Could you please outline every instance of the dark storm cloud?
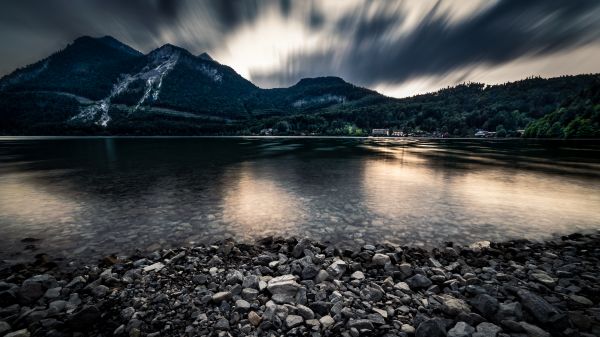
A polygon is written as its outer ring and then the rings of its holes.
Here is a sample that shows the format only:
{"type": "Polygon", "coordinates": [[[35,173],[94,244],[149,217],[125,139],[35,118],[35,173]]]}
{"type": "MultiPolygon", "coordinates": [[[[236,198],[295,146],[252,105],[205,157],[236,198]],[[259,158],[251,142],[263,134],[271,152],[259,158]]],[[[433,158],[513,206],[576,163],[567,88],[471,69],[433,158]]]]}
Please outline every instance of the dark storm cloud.
{"type": "MultiPolygon", "coordinates": [[[[520,59],[555,55],[587,45],[600,43],[600,0],[503,0],[487,3],[482,10],[469,12],[466,5],[475,2],[449,1],[343,1],[347,6],[327,6],[335,3],[327,0],[135,0],[0,0],[0,37],[4,43],[0,45],[0,75],[40,59],[82,35],[111,35],[137,49],[146,52],[166,42],[186,47],[196,54],[204,51],[245,54],[235,45],[240,31],[248,31],[274,12],[281,18],[272,31],[282,31],[290,23],[303,25],[310,36],[319,36],[319,48],[300,45],[280,52],[283,61],[277,68],[253,67],[251,63],[243,64],[252,80],[263,86],[289,85],[303,77],[329,75],[341,76],[350,81],[369,86],[385,83],[400,83],[409,79],[444,75],[462,68],[468,78],[468,69],[481,65],[494,66],[520,59]],[[423,4],[430,6],[428,11],[419,14],[415,24],[412,10],[423,4]],[[448,4],[454,10],[463,11],[468,14],[457,19],[448,8],[448,4]],[[398,34],[398,28],[408,23],[410,28],[398,34]]],[[[246,40],[242,48],[253,48],[246,40]]],[[[287,36],[277,36],[276,39],[285,40],[287,36]]],[[[258,41],[264,36],[251,36],[258,41]]]]}
{"type": "Polygon", "coordinates": [[[380,82],[398,83],[411,78],[432,75],[442,75],[460,68],[479,65],[497,65],[522,57],[539,57],[600,41],[600,0],[573,0],[567,1],[545,0],[503,0],[478,14],[454,23],[448,13],[440,12],[440,1],[426,14],[412,31],[396,37],[390,37],[395,29],[405,20],[404,16],[396,12],[391,12],[383,7],[370,17],[366,16],[366,9],[358,9],[339,20],[336,24],[337,34],[350,39],[342,56],[333,48],[325,52],[311,53],[299,53],[290,59],[286,71],[267,74],[261,72],[252,75],[261,81],[271,80],[280,84],[305,76],[316,76],[322,74],[337,74],[357,83],[372,85],[380,82]]]}
{"type": "Polygon", "coordinates": [[[490,64],[500,64],[522,56],[539,56],[582,45],[600,39],[600,21],[597,16],[588,16],[598,11],[599,2],[595,0],[581,0],[559,1],[540,0],[534,1],[511,0],[500,2],[492,8],[476,16],[453,25],[446,15],[436,16],[437,7],[433,8],[410,35],[389,43],[382,42],[372,37],[381,35],[391,27],[388,16],[373,20],[379,25],[369,24],[366,28],[363,20],[358,24],[354,38],[355,53],[349,53],[347,62],[358,66],[352,77],[370,83],[373,79],[394,82],[401,81],[410,77],[434,74],[442,74],[458,68],[481,63],[490,64]]]}

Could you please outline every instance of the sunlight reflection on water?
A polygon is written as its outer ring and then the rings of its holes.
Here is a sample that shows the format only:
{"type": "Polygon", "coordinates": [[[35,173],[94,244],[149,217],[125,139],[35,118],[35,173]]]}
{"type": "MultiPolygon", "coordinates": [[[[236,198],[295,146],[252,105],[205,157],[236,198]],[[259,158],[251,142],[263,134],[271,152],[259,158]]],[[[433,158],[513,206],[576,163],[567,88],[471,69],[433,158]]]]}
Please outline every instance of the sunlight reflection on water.
{"type": "Polygon", "coordinates": [[[25,247],[19,240],[26,237],[40,238],[39,250],[59,255],[100,256],[109,253],[129,253],[135,249],[149,250],[176,245],[209,242],[228,237],[249,241],[266,235],[305,236],[347,245],[389,241],[403,244],[432,245],[447,241],[467,243],[484,239],[493,240],[520,238],[541,239],[551,234],[600,229],[600,159],[597,155],[599,143],[494,141],[474,140],[396,140],[352,139],[140,138],[96,138],[92,139],[0,139],[0,236],[5,239],[0,247],[0,256],[13,257],[25,247]]]}

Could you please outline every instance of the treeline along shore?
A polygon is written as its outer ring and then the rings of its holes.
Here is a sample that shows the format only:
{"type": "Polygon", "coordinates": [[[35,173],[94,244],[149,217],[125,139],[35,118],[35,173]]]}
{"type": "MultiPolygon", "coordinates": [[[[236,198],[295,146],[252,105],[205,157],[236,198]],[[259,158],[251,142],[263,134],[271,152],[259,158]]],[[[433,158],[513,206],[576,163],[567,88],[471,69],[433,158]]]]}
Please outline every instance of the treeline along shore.
{"type": "Polygon", "coordinates": [[[498,243],[483,242],[466,247],[451,244],[431,250],[387,244],[367,245],[350,250],[304,239],[265,238],[253,244],[243,244],[228,240],[209,245],[163,250],[127,257],[106,257],[97,265],[67,269],[59,266],[44,255],[39,255],[35,262],[9,266],[0,271],[0,336],[347,336],[490,337],[521,336],[600,336],[600,233],[570,235],[543,242],[517,240],[498,243]]]}

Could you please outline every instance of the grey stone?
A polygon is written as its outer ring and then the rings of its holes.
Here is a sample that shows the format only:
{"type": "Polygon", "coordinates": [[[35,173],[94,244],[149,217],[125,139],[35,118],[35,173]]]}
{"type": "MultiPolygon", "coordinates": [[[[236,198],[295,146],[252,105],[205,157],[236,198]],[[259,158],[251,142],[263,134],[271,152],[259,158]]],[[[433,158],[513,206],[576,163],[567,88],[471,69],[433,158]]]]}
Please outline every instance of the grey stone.
{"type": "Polygon", "coordinates": [[[547,301],[525,289],[521,289],[517,291],[517,295],[520,299],[523,306],[539,321],[543,323],[549,323],[556,322],[563,319],[565,316],[565,314],[555,307],[547,302],[547,301]]]}
{"type": "Polygon", "coordinates": [[[358,280],[364,280],[365,278],[365,276],[363,272],[361,271],[354,271],[356,272],[352,273],[350,277],[353,279],[358,280]]]}
{"type": "Polygon", "coordinates": [[[395,290],[396,289],[398,289],[406,293],[410,293],[411,291],[410,286],[405,282],[399,282],[394,285],[395,290]]]}
{"type": "Polygon", "coordinates": [[[277,302],[282,303],[294,303],[296,299],[296,294],[301,286],[295,281],[295,276],[288,274],[271,279],[268,283],[267,288],[272,295],[272,299],[277,302]]]}
{"type": "Polygon", "coordinates": [[[408,324],[402,324],[400,331],[404,333],[410,335],[414,334],[416,330],[412,325],[408,324]]]}
{"type": "Polygon", "coordinates": [[[490,295],[484,294],[479,294],[471,301],[471,305],[475,310],[488,319],[494,316],[494,314],[498,311],[499,305],[498,300],[490,295]]]}
{"type": "Polygon", "coordinates": [[[371,314],[367,315],[367,319],[373,323],[373,324],[382,325],[386,323],[384,318],[381,314],[377,313],[373,313],[375,314],[371,314]]]}
{"type": "Polygon", "coordinates": [[[30,304],[35,302],[44,295],[43,285],[39,282],[36,282],[27,280],[23,282],[23,283],[19,290],[19,297],[22,302],[26,304],[30,304]]]}
{"type": "Polygon", "coordinates": [[[128,321],[131,319],[135,312],[135,309],[132,307],[129,307],[122,309],[120,314],[122,319],[126,321],[128,321]]]}
{"type": "Polygon", "coordinates": [[[320,270],[317,266],[311,263],[307,264],[302,270],[302,274],[301,272],[302,279],[311,279],[315,278],[318,274],[320,270]]]}
{"type": "Polygon", "coordinates": [[[415,274],[415,275],[405,280],[405,281],[409,286],[412,289],[416,289],[427,288],[432,285],[432,281],[424,275],[420,274],[415,274]]]}
{"type": "Polygon", "coordinates": [[[238,270],[230,270],[226,277],[226,283],[229,284],[233,284],[242,283],[244,278],[242,273],[238,270]]]}
{"type": "Polygon", "coordinates": [[[320,324],[322,325],[324,329],[326,329],[334,324],[335,324],[335,322],[333,318],[329,315],[326,315],[322,317],[319,320],[320,324]]]}
{"type": "Polygon", "coordinates": [[[259,325],[262,319],[255,311],[251,311],[248,315],[248,319],[252,325],[257,326],[259,325]]]}
{"type": "Polygon", "coordinates": [[[456,316],[463,312],[467,312],[467,313],[471,311],[469,305],[465,301],[461,300],[449,295],[441,295],[440,298],[442,301],[442,311],[447,315],[452,316],[456,316]]]}
{"type": "Polygon", "coordinates": [[[113,332],[113,335],[118,336],[124,333],[125,331],[125,326],[126,325],[122,324],[116,328],[113,332]]]}
{"type": "Polygon", "coordinates": [[[342,260],[334,260],[329,266],[326,271],[331,277],[335,278],[339,278],[344,274],[347,269],[348,266],[346,262],[342,260]]]}
{"type": "Polygon", "coordinates": [[[426,320],[418,325],[415,334],[416,337],[445,337],[446,335],[445,325],[443,321],[439,318],[430,319],[426,320]]]}
{"type": "Polygon", "coordinates": [[[499,334],[498,333],[502,331],[502,329],[493,323],[485,322],[478,324],[476,333],[473,334],[473,337],[495,337],[499,334]]]}
{"type": "Polygon", "coordinates": [[[226,301],[232,298],[232,293],[228,291],[222,291],[224,292],[219,292],[212,295],[212,301],[218,303],[223,302],[221,301],[226,301]]]}
{"type": "Polygon", "coordinates": [[[285,319],[286,326],[289,328],[293,328],[300,325],[304,322],[304,320],[301,316],[297,315],[287,315],[287,317],[285,319]]]}
{"type": "Polygon", "coordinates": [[[377,253],[373,255],[372,259],[372,263],[376,265],[383,266],[387,263],[391,262],[390,261],[390,257],[384,254],[377,253]]]}
{"type": "Polygon", "coordinates": [[[330,277],[328,272],[324,270],[320,270],[316,276],[315,278],[315,282],[317,283],[321,283],[328,279],[330,277]]]}
{"type": "Polygon", "coordinates": [[[57,300],[50,303],[49,304],[48,310],[50,315],[52,315],[60,313],[65,310],[67,302],[63,300],[57,300]]]}
{"type": "Polygon", "coordinates": [[[256,299],[259,293],[259,291],[255,289],[251,288],[243,288],[241,294],[242,298],[250,301],[256,299]]]}
{"type": "Polygon", "coordinates": [[[309,306],[314,312],[320,315],[327,315],[332,307],[334,305],[330,302],[320,301],[317,301],[310,303],[309,306]]]}
{"type": "Polygon", "coordinates": [[[527,333],[529,337],[551,337],[551,334],[545,331],[539,327],[535,325],[525,322],[519,322],[523,330],[527,333]]]}
{"type": "Polygon", "coordinates": [[[143,267],[142,270],[145,272],[157,272],[163,269],[165,266],[164,264],[160,262],[157,262],[148,266],[143,267]]]}
{"type": "Polygon", "coordinates": [[[454,327],[449,330],[447,336],[450,337],[468,337],[472,335],[475,331],[475,328],[474,328],[466,323],[461,321],[462,322],[457,322],[454,326],[454,327]]]}
{"type": "Polygon", "coordinates": [[[92,295],[97,298],[101,298],[105,297],[108,293],[109,289],[107,286],[103,285],[101,285],[94,287],[92,290],[92,295]]]}
{"type": "Polygon", "coordinates": [[[587,298],[583,296],[572,294],[570,294],[568,299],[569,303],[574,307],[582,307],[580,308],[593,306],[593,302],[587,298]]]}
{"type": "Polygon", "coordinates": [[[309,320],[314,318],[315,316],[313,310],[308,307],[307,307],[303,305],[299,304],[296,306],[297,312],[300,316],[302,316],[305,320],[309,320]]]}
{"type": "Polygon", "coordinates": [[[408,263],[403,263],[398,266],[402,279],[405,279],[409,277],[413,274],[413,270],[412,266],[408,263]]]}
{"type": "Polygon", "coordinates": [[[385,319],[389,318],[388,317],[388,312],[385,310],[384,310],[377,308],[372,308],[372,310],[376,313],[380,315],[385,319]]]}
{"type": "Polygon", "coordinates": [[[23,329],[16,331],[8,333],[9,334],[4,335],[4,337],[29,337],[30,335],[29,331],[26,329],[23,329]]]}
{"type": "Polygon", "coordinates": [[[0,321],[0,336],[2,336],[7,332],[11,330],[11,325],[4,321],[0,321]]]}
{"type": "Polygon", "coordinates": [[[243,288],[247,288],[258,289],[259,285],[259,277],[255,275],[249,275],[245,277],[244,278],[242,285],[243,288]]]}
{"type": "Polygon", "coordinates": [[[377,302],[382,300],[384,296],[385,292],[380,287],[375,284],[371,284],[363,290],[363,298],[373,302],[377,302]]]}
{"type": "Polygon", "coordinates": [[[370,320],[366,319],[350,319],[347,324],[347,328],[355,328],[360,331],[361,330],[373,330],[374,328],[373,324],[370,320]]]}
{"type": "Polygon", "coordinates": [[[555,279],[551,277],[547,274],[542,272],[535,272],[537,273],[532,273],[530,276],[531,279],[537,282],[545,285],[551,288],[553,288],[556,284],[556,279],[555,279]]]}
{"type": "Polygon", "coordinates": [[[218,330],[228,330],[230,329],[230,325],[228,320],[225,318],[221,318],[217,320],[218,321],[214,324],[214,328],[218,330]]]}
{"type": "Polygon", "coordinates": [[[310,242],[308,239],[304,238],[297,243],[293,249],[292,254],[295,258],[300,258],[304,254],[304,250],[310,247],[310,242]]]}
{"type": "Polygon", "coordinates": [[[55,299],[59,297],[60,297],[61,293],[62,287],[54,287],[56,288],[51,288],[46,291],[44,295],[45,298],[50,299],[55,299]]]}
{"type": "Polygon", "coordinates": [[[514,320],[519,321],[522,317],[522,305],[518,302],[511,302],[509,303],[500,303],[498,311],[496,315],[498,321],[507,320],[514,320]]]}
{"type": "Polygon", "coordinates": [[[236,300],[235,304],[237,309],[245,311],[250,309],[251,307],[250,303],[242,299],[238,299],[240,300],[236,300]]]}

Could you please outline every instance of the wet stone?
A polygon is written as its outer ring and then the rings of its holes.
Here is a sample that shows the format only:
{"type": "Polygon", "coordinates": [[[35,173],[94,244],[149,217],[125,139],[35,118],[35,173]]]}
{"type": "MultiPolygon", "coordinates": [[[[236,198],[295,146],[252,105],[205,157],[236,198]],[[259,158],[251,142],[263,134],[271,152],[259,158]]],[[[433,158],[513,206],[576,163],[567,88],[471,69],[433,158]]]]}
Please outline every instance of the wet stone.
{"type": "Polygon", "coordinates": [[[468,337],[470,336],[475,332],[475,328],[474,328],[466,323],[461,321],[462,322],[458,322],[448,331],[447,336],[450,337],[468,337]]]}
{"type": "Polygon", "coordinates": [[[259,325],[262,319],[261,318],[255,311],[251,311],[248,315],[248,319],[252,325],[257,326],[259,325]]]}
{"type": "Polygon", "coordinates": [[[455,298],[449,295],[443,295],[439,297],[442,301],[442,310],[446,315],[451,316],[456,316],[463,312],[470,312],[470,308],[468,304],[464,301],[460,299],[455,298]]]}
{"type": "Polygon", "coordinates": [[[420,274],[417,274],[413,276],[405,280],[405,281],[409,286],[412,289],[420,289],[427,288],[432,285],[432,281],[424,275],[420,274]]]}
{"type": "Polygon", "coordinates": [[[519,323],[522,329],[526,332],[528,336],[533,337],[550,337],[551,335],[550,333],[546,331],[535,325],[525,322],[521,322],[519,323]]]}
{"type": "Polygon", "coordinates": [[[326,315],[322,317],[319,320],[320,324],[326,329],[331,326],[335,323],[334,319],[329,315],[326,315]]]}
{"type": "Polygon", "coordinates": [[[287,315],[287,317],[285,319],[286,326],[289,328],[293,328],[300,325],[304,322],[304,320],[301,316],[295,315],[287,315]]]}
{"type": "Polygon", "coordinates": [[[383,266],[387,263],[391,262],[390,261],[390,257],[386,255],[378,253],[375,253],[372,258],[372,262],[374,265],[383,266]]]}
{"type": "Polygon", "coordinates": [[[440,319],[436,318],[434,319],[429,319],[419,324],[416,330],[415,335],[417,337],[446,337],[445,323],[440,319]]]}
{"type": "Polygon", "coordinates": [[[355,328],[360,331],[363,330],[373,330],[374,328],[373,324],[370,320],[366,319],[353,319],[348,321],[347,326],[349,328],[355,328]]]}
{"type": "Polygon", "coordinates": [[[228,320],[225,318],[219,318],[214,325],[214,328],[217,330],[228,330],[230,329],[230,325],[228,320]]]}
{"type": "Polygon", "coordinates": [[[497,311],[499,307],[498,300],[490,295],[484,294],[478,294],[471,302],[472,307],[484,317],[489,318],[493,317],[497,311]]]}
{"type": "Polygon", "coordinates": [[[232,293],[228,291],[222,291],[224,292],[219,292],[212,295],[212,301],[218,303],[223,302],[221,301],[226,301],[232,298],[232,293]]]}
{"type": "Polygon", "coordinates": [[[550,323],[558,321],[565,315],[558,309],[539,296],[525,289],[521,289],[516,292],[518,296],[521,300],[521,304],[538,320],[543,323],[550,323]]]}
{"type": "Polygon", "coordinates": [[[28,330],[26,329],[22,329],[12,332],[8,333],[3,337],[30,337],[30,334],[28,330]]]}
{"type": "Polygon", "coordinates": [[[496,325],[492,323],[486,322],[482,322],[484,323],[481,323],[477,326],[476,331],[473,335],[473,337],[496,337],[501,330],[502,332],[502,329],[496,325]]]}

